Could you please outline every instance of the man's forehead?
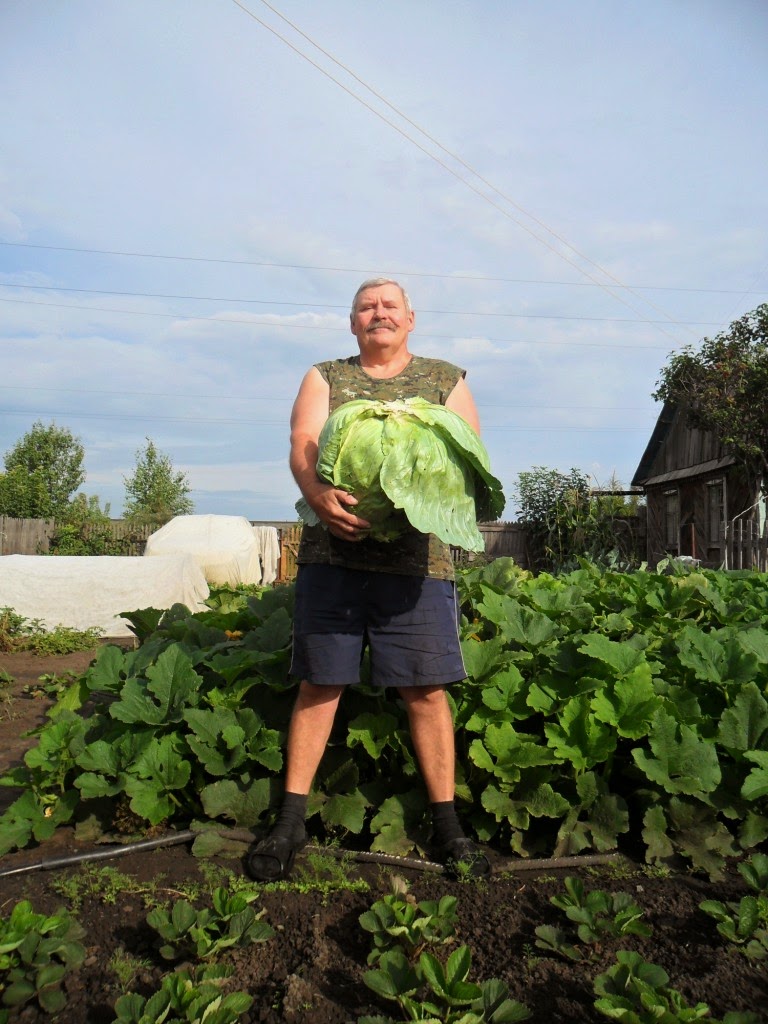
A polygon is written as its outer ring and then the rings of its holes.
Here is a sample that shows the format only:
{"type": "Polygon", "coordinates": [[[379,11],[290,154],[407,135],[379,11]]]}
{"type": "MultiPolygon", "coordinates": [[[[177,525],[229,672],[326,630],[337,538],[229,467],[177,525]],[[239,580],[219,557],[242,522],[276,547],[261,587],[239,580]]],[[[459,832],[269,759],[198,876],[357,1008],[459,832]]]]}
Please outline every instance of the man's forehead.
{"type": "Polygon", "coordinates": [[[391,284],[381,284],[383,285],[372,286],[363,290],[358,297],[358,305],[366,300],[372,300],[381,297],[394,299],[404,304],[404,299],[401,290],[397,285],[391,284]]]}

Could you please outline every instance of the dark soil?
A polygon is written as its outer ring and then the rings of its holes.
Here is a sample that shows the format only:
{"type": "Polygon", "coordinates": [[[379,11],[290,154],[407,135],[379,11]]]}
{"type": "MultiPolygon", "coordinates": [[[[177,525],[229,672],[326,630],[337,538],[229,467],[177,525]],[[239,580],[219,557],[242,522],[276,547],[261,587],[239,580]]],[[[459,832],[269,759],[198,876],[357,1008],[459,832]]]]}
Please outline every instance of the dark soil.
{"type": "MultiPolygon", "coordinates": [[[[254,999],[253,1008],[241,1018],[245,1024],[291,1022],[306,1024],[354,1024],[362,1014],[396,1015],[397,1006],[379,1001],[362,981],[371,937],[359,927],[358,916],[390,888],[394,873],[406,879],[415,899],[433,899],[449,893],[459,896],[459,941],[472,949],[472,980],[502,979],[539,1024],[591,1024],[607,1020],[594,1009],[593,978],[613,965],[617,949],[635,949],[647,960],[663,967],[690,1005],[703,1001],[718,1020],[729,1011],[752,1011],[768,1022],[768,964],[750,960],[719,937],[713,920],[698,909],[702,899],[737,900],[749,890],[735,869],[718,883],[683,871],[664,877],[623,860],[591,867],[518,870],[522,865],[494,855],[494,874],[487,883],[455,882],[435,873],[370,864],[351,864],[346,877],[367,882],[368,891],[264,891],[258,902],[276,933],[273,939],[223,956],[235,969],[228,988],[248,991],[254,999]],[[579,963],[546,956],[536,945],[535,927],[542,924],[568,926],[561,912],[549,903],[550,896],[563,892],[563,877],[579,874],[588,889],[630,892],[654,931],[650,938],[609,939],[579,963]]],[[[146,917],[151,888],[155,899],[176,900],[175,890],[196,879],[211,889],[210,862],[195,860],[186,844],[101,861],[0,876],[0,916],[6,917],[17,900],[28,898],[39,913],[67,905],[86,929],[87,957],[82,967],[66,979],[67,1008],[56,1018],[66,1024],[112,1024],[115,1000],[124,990],[150,995],[173,966],[158,956],[146,917]],[[107,866],[135,880],[106,898],[82,880],[107,866]],[[118,950],[140,960],[133,978],[121,984],[110,961],[118,950]]],[[[92,658],[88,653],[52,658],[0,654],[0,668],[16,680],[9,688],[0,689],[0,773],[19,762],[31,742],[23,733],[43,721],[48,699],[29,697],[24,690],[46,673],[80,672],[92,658]]],[[[85,851],[64,828],[47,844],[8,855],[0,860],[0,871],[85,851]]],[[[12,1019],[33,1024],[52,1019],[30,1003],[12,1019]]],[[[293,877],[309,877],[312,855],[306,852],[299,856],[293,877]]],[[[212,861],[224,870],[243,875],[238,857],[212,861]]],[[[0,811],[16,794],[0,788],[0,811]]]]}

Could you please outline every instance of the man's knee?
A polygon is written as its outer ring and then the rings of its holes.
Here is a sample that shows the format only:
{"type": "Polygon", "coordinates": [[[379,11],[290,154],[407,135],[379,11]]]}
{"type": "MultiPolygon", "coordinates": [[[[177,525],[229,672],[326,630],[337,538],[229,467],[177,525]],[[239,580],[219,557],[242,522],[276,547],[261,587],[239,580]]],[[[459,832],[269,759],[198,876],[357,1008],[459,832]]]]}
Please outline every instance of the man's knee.
{"type": "Polygon", "coordinates": [[[337,703],[344,689],[342,686],[319,685],[303,680],[300,684],[295,706],[303,708],[319,707],[337,703]]]}
{"type": "Polygon", "coordinates": [[[445,687],[441,685],[437,686],[425,686],[401,687],[397,690],[407,707],[438,707],[446,702],[445,687]]]}

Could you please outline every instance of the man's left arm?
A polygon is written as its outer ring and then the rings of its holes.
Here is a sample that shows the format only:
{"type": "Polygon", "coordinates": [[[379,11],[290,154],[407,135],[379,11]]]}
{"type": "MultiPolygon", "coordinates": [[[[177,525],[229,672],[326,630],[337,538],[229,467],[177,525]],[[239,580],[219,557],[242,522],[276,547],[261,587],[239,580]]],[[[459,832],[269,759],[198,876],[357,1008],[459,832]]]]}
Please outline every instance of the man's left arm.
{"type": "Polygon", "coordinates": [[[462,417],[475,431],[479,436],[480,432],[480,424],[479,417],[473,396],[463,376],[457,383],[445,402],[446,407],[462,417]]]}

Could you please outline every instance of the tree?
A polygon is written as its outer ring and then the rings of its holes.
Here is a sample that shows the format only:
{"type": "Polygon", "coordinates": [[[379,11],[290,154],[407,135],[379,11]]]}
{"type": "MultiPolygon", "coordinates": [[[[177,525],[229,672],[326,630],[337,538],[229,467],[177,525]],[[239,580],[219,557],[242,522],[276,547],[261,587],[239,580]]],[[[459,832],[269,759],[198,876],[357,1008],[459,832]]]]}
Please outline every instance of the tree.
{"type": "Polygon", "coordinates": [[[84,449],[80,441],[68,429],[58,427],[52,422],[48,427],[38,420],[4,457],[5,473],[0,478],[0,514],[18,518],[54,518],[64,516],[71,498],[85,479],[84,449]]]}
{"type": "Polygon", "coordinates": [[[126,497],[124,508],[124,516],[137,522],[161,525],[176,516],[192,513],[195,504],[189,497],[190,487],[186,473],[175,471],[169,456],[159,451],[148,436],[145,447],[136,451],[136,467],[132,475],[124,478],[126,497]]]}
{"type": "Polygon", "coordinates": [[[627,567],[637,561],[634,536],[628,521],[637,513],[637,498],[626,501],[624,496],[614,493],[621,488],[614,476],[606,492],[593,492],[585,474],[574,468],[567,473],[539,466],[519,473],[515,490],[518,501],[517,522],[526,528],[528,536],[528,554],[534,568],[556,572],[567,571],[577,567],[581,558],[587,558],[594,563],[614,567],[627,567]]]}
{"type": "Polygon", "coordinates": [[[768,475],[768,304],[764,304],[730,325],[729,329],[711,338],[704,339],[698,352],[690,345],[669,358],[653,395],[656,400],[668,402],[684,409],[688,425],[713,433],[744,468],[751,482],[759,486],[768,475]]]}
{"type": "Polygon", "coordinates": [[[57,519],[54,531],[49,540],[49,555],[60,555],[96,556],[101,555],[125,555],[129,554],[133,538],[129,535],[115,537],[110,517],[110,506],[107,502],[102,510],[98,496],[88,496],[80,491],[68,506],[65,517],[57,519]]]}

